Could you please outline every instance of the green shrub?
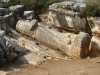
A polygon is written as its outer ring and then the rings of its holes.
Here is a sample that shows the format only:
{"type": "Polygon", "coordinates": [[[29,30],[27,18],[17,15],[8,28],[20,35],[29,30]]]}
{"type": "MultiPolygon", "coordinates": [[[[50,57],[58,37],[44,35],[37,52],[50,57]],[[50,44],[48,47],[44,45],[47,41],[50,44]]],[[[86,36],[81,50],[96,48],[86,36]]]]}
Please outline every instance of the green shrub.
{"type": "Polygon", "coordinates": [[[98,5],[87,5],[85,9],[83,9],[85,10],[81,12],[81,16],[86,16],[84,17],[89,16],[100,16],[100,7],[99,9],[98,5]]]}
{"type": "Polygon", "coordinates": [[[7,3],[1,4],[0,7],[8,8],[10,6],[14,5],[21,4],[25,6],[26,10],[35,10],[35,12],[40,13],[38,14],[46,12],[48,9],[49,5],[53,3],[63,1],[61,0],[11,0],[7,3]]]}
{"type": "Polygon", "coordinates": [[[27,11],[28,10],[33,10],[35,8],[37,0],[19,0],[20,2],[20,4],[24,5],[27,11]]]}

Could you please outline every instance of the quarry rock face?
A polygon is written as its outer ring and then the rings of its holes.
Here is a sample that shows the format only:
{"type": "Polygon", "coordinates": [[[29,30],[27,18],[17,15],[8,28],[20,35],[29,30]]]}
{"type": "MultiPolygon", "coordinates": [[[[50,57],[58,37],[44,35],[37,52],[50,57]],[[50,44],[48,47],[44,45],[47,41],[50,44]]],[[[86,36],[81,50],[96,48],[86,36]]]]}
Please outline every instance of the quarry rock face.
{"type": "Polygon", "coordinates": [[[80,14],[79,11],[82,11],[86,6],[86,4],[81,5],[81,3],[76,4],[75,2],[69,1],[64,1],[66,2],[59,3],[55,3],[49,6],[49,13],[48,17],[49,23],[51,26],[57,26],[57,27],[65,29],[69,31],[77,31],[75,32],[80,31],[84,31],[85,29],[86,20],[84,18],[80,18],[79,15],[80,14]]]}

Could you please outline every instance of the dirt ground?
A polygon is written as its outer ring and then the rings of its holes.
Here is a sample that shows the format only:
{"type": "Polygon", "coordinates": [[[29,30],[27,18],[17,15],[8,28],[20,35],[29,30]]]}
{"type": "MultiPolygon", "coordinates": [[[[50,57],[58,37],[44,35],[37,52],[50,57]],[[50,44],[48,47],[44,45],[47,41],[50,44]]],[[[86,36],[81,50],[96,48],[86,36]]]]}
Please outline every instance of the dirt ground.
{"type": "MultiPolygon", "coordinates": [[[[5,67],[1,68],[2,71],[10,72],[6,75],[100,75],[100,57],[96,57],[96,58],[81,59],[67,60],[53,60],[47,61],[43,63],[42,64],[37,66],[31,65],[27,64],[29,65],[24,65],[20,64],[17,62],[13,65],[9,65],[5,66],[7,68],[3,68],[5,67]],[[16,70],[13,70],[14,69],[16,70]]],[[[4,75],[2,74],[0,73],[0,75],[4,75]]]]}

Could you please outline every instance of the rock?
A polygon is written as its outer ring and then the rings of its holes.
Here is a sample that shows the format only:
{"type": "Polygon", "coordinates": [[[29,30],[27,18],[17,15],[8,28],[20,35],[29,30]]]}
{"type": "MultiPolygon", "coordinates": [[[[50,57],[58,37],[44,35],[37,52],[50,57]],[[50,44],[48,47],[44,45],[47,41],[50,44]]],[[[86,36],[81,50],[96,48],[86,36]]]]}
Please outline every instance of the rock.
{"type": "Polygon", "coordinates": [[[6,8],[0,8],[0,16],[3,16],[10,13],[10,10],[6,8]]]}
{"type": "Polygon", "coordinates": [[[67,53],[69,49],[69,45],[71,45],[69,43],[71,39],[69,39],[71,38],[63,34],[52,30],[46,27],[41,24],[39,24],[36,30],[36,33],[34,34],[34,38],[39,41],[45,44],[47,44],[47,45],[59,50],[67,54],[69,53],[67,53]]]}
{"type": "Polygon", "coordinates": [[[0,47],[1,53],[0,51],[1,55],[0,56],[4,56],[2,58],[4,61],[4,58],[6,63],[9,59],[8,54],[9,56],[9,51],[7,49],[6,41],[3,36],[0,36],[0,47]]]}
{"type": "Polygon", "coordinates": [[[31,40],[24,38],[19,38],[18,43],[19,45],[23,47],[32,52],[37,52],[41,49],[40,48],[36,46],[35,42],[34,42],[31,40]]]}
{"type": "Polygon", "coordinates": [[[34,11],[24,11],[24,16],[26,20],[33,20],[31,19],[35,18],[35,16],[34,11]]]}
{"type": "Polygon", "coordinates": [[[6,24],[7,26],[8,31],[9,29],[9,25],[11,28],[15,28],[18,20],[16,15],[12,13],[11,13],[7,15],[6,15],[3,17],[6,24]]]}
{"type": "Polygon", "coordinates": [[[0,62],[3,62],[1,60],[5,60],[6,59],[2,57],[4,57],[4,53],[2,49],[0,48],[0,62]]]}
{"type": "Polygon", "coordinates": [[[16,15],[23,16],[24,10],[25,10],[23,5],[13,5],[15,6],[10,6],[9,8],[11,12],[14,12],[18,14],[16,15]]]}
{"type": "Polygon", "coordinates": [[[11,28],[15,28],[16,26],[17,21],[18,21],[16,17],[16,16],[13,15],[13,13],[9,13],[11,14],[8,14],[0,18],[0,29],[5,31],[6,34],[8,31],[11,31],[11,28]]]}
{"type": "Polygon", "coordinates": [[[72,6],[76,3],[72,1],[66,1],[59,3],[55,3],[49,6],[49,10],[52,11],[52,10],[57,11],[57,9],[61,10],[64,9],[68,9],[72,10],[73,9],[72,6]]]}
{"type": "Polygon", "coordinates": [[[9,2],[9,0],[0,0],[0,4],[1,3],[9,2]]]}
{"type": "Polygon", "coordinates": [[[13,50],[21,54],[26,53],[27,50],[19,45],[15,43],[14,43],[10,46],[15,49],[13,50]]]}
{"type": "Polygon", "coordinates": [[[93,36],[91,42],[91,48],[92,50],[96,50],[100,51],[100,39],[97,37],[93,36]]]}
{"type": "Polygon", "coordinates": [[[93,18],[95,17],[90,17],[92,18],[88,18],[89,22],[89,23],[91,26],[92,33],[96,36],[99,36],[100,34],[100,18],[98,17],[93,18]]]}
{"type": "Polygon", "coordinates": [[[5,31],[1,30],[0,31],[0,36],[4,36],[5,35],[5,31]]]}
{"type": "Polygon", "coordinates": [[[24,57],[19,58],[17,62],[23,63],[26,64],[38,65],[47,60],[43,57],[39,55],[33,53],[29,53],[29,54],[22,56],[24,57]]]}
{"type": "Polygon", "coordinates": [[[78,12],[80,12],[84,10],[86,6],[86,4],[84,3],[76,3],[75,5],[74,3],[73,9],[78,12]]]}
{"type": "Polygon", "coordinates": [[[0,30],[6,31],[5,32],[6,34],[7,31],[7,25],[4,19],[5,18],[0,18],[0,30]]]}
{"type": "Polygon", "coordinates": [[[70,56],[78,58],[87,56],[89,52],[89,48],[91,40],[90,36],[89,35],[89,34],[82,32],[80,32],[79,35],[78,34],[74,41],[70,50],[70,56]]]}
{"type": "Polygon", "coordinates": [[[62,28],[65,29],[67,30],[65,31],[71,31],[75,32],[84,31],[85,30],[86,20],[85,19],[80,17],[80,12],[79,11],[77,12],[73,10],[75,9],[76,11],[77,7],[80,11],[83,11],[86,6],[86,4],[85,3],[81,4],[83,3],[78,3],[78,4],[71,1],[64,1],[66,2],[59,3],[55,3],[49,6],[49,10],[48,21],[49,25],[51,25],[51,27],[55,26],[62,29],[62,28]]]}
{"type": "Polygon", "coordinates": [[[33,35],[33,31],[34,31],[36,26],[37,26],[38,21],[34,19],[31,21],[27,20],[23,21],[25,20],[20,20],[17,22],[16,29],[18,31],[29,36],[32,36],[33,35]]]}

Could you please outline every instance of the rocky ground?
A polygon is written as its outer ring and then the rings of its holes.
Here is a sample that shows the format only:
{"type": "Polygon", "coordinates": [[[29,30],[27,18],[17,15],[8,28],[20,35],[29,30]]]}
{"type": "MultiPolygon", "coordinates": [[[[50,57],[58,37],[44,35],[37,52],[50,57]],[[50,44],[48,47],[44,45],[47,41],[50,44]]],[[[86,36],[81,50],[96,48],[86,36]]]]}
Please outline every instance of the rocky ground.
{"type": "Polygon", "coordinates": [[[23,65],[17,62],[12,65],[7,65],[5,66],[6,68],[3,67],[0,72],[0,75],[99,75],[100,73],[100,57],[96,57],[96,58],[79,59],[71,60],[53,60],[47,61],[42,64],[37,66],[31,65],[27,64],[29,65],[23,65]]]}

